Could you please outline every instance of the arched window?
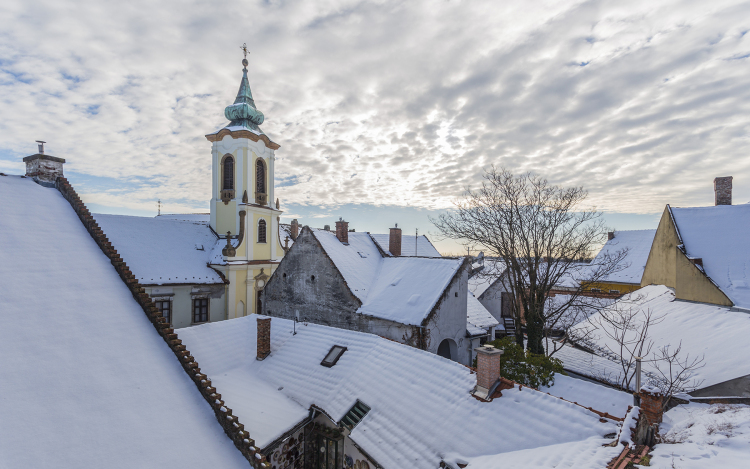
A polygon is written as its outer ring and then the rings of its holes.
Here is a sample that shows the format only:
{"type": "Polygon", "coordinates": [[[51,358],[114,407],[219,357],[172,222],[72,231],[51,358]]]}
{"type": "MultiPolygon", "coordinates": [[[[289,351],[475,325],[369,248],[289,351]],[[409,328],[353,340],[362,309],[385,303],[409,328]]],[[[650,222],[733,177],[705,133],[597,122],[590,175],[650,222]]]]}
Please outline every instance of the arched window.
{"type": "Polygon", "coordinates": [[[260,159],[256,159],[256,192],[266,194],[266,174],[264,162],[260,159]]]}
{"type": "Polygon", "coordinates": [[[232,156],[226,156],[223,162],[223,181],[222,190],[234,190],[234,160],[232,156]]]}
{"type": "Polygon", "coordinates": [[[258,223],[258,243],[266,243],[266,223],[264,219],[260,219],[258,223]]]}

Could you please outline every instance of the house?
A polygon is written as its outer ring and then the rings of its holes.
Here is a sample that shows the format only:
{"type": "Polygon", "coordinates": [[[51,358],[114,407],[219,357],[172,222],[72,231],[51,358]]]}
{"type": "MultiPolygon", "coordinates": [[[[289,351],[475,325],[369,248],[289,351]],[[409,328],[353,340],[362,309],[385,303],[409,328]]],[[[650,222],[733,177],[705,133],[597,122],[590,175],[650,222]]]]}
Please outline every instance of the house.
{"type": "Polygon", "coordinates": [[[468,365],[472,362],[471,341],[467,334],[467,284],[468,262],[462,258],[434,258],[385,256],[368,232],[350,232],[347,221],[339,220],[336,224],[336,231],[303,227],[264,290],[263,310],[266,315],[372,333],[435,353],[468,365]]]}
{"type": "Polygon", "coordinates": [[[593,265],[608,265],[610,259],[614,261],[624,254],[618,263],[618,267],[611,272],[603,276],[596,281],[586,285],[586,290],[595,293],[605,293],[620,296],[641,288],[641,282],[646,264],[656,232],[656,230],[623,230],[608,233],[608,239],[592,262],[593,265]]]}
{"type": "MultiPolygon", "coordinates": [[[[205,324],[182,331],[181,337],[232,408],[269,462],[278,468],[299,467],[303,458],[321,468],[433,469],[440,467],[499,467],[505,461],[528,461],[518,467],[547,467],[565,461],[566,467],[601,468],[622,449],[609,444],[617,430],[616,420],[551,395],[499,379],[484,359],[480,360],[478,375],[465,366],[372,334],[278,318],[250,316],[232,321],[205,324]],[[488,399],[475,397],[482,387],[492,390],[488,399]]],[[[498,357],[497,351],[481,349],[477,352],[492,360],[498,357]]]]}
{"type": "Polygon", "coordinates": [[[42,153],[26,157],[27,176],[0,175],[0,198],[3,208],[0,217],[0,381],[0,466],[17,468],[48,467],[62,468],[205,467],[239,468],[261,467],[236,447],[216,418],[217,414],[188,373],[176,353],[177,336],[160,319],[141,287],[115,252],[62,173],[63,160],[42,153]]]}
{"type": "Polygon", "coordinates": [[[665,285],[674,289],[678,299],[728,306],[750,311],[750,286],[746,266],[747,260],[750,256],[750,239],[747,235],[747,230],[750,225],[750,204],[732,205],[732,177],[723,177],[714,179],[715,206],[687,208],[678,208],[667,205],[661,218],[641,281],[642,285],[665,285]]]}
{"type": "Polygon", "coordinates": [[[209,266],[210,256],[219,238],[210,230],[208,215],[163,215],[155,217],[140,217],[116,215],[95,214],[95,218],[118,252],[128,263],[136,277],[169,323],[176,329],[205,322],[228,319],[226,305],[228,282],[218,271],[209,266]]]}
{"type": "Polygon", "coordinates": [[[498,333],[510,335],[515,334],[515,324],[512,304],[514,300],[512,294],[506,290],[505,283],[502,279],[505,272],[505,265],[502,260],[495,258],[484,258],[481,263],[474,266],[469,281],[469,290],[502,327],[497,328],[498,333]]]}
{"type": "MultiPolygon", "coordinates": [[[[681,358],[703,359],[703,366],[695,370],[691,381],[697,388],[689,394],[696,397],[707,396],[735,396],[750,397],[750,364],[746,361],[750,353],[750,343],[746,340],[750,332],[750,314],[728,306],[696,302],[680,299],[674,289],[661,285],[651,285],[625,296],[610,308],[624,309],[636,314],[631,324],[642,324],[649,312],[654,316],[648,330],[648,341],[653,344],[652,353],[668,346],[672,351],[681,346],[681,358]]],[[[570,329],[569,335],[577,343],[598,355],[587,363],[580,358],[583,351],[577,353],[566,349],[563,353],[555,355],[562,360],[565,367],[577,373],[606,382],[618,383],[624,373],[617,352],[620,347],[606,331],[615,332],[610,324],[596,319],[609,311],[606,309],[570,329]]],[[[658,375],[651,356],[643,357],[644,382],[658,375]]],[[[632,344],[639,330],[636,326],[626,332],[625,341],[632,344]]]]}

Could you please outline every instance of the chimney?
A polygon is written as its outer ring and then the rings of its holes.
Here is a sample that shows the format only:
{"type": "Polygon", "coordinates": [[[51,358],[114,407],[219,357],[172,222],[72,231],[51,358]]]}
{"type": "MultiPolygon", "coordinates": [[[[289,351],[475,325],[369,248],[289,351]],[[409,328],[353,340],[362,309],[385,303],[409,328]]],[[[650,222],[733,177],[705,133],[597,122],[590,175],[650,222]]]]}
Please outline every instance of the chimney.
{"type": "Polygon", "coordinates": [[[500,361],[503,351],[488,344],[486,344],[473,350],[477,351],[477,390],[482,394],[488,394],[490,389],[493,385],[500,377],[500,361]]]}
{"type": "Polygon", "coordinates": [[[256,360],[264,360],[270,353],[270,340],[271,318],[257,318],[257,353],[256,360]]]}
{"type": "Polygon", "coordinates": [[[732,181],[733,177],[729,176],[730,177],[716,177],[714,180],[715,202],[715,206],[722,205],[732,205],[732,181]]]}
{"type": "Polygon", "coordinates": [[[641,417],[645,419],[648,426],[657,425],[662,422],[663,416],[663,402],[664,396],[659,389],[652,386],[643,386],[639,392],[640,399],[641,417]]]}
{"type": "Polygon", "coordinates": [[[330,225],[324,225],[324,230],[326,231],[330,231],[330,225]]]}
{"type": "Polygon", "coordinates": [[[396,223],[395,228],[390,228],[389,245],[389,252],[394,256],[401,256],[402,250],[401,252],[402,236],[402,231],[396,223]]]}
{"type": "Polygon", "coordinates": [[[291,236],[292,240],[296,240],[298,236],[299,232],[299,225],[297,219],[293,219],[291,223],[291,236]]]}
{"type": "Polygon", "coordinates": [[[615,232],[608,232],[608,240],[611,240],[615,238],[615,232]]]}
{"type": "Polygon", "coordinates": [[[344,244],[348,244],[348,223],[341,218],[335,222],[336,230],[336,236],[340,242],[344,244]]]}
{"type": "Polygon", "coordinates": [[[39,153],[25,157],[23,160],[26,164],[26,177],[30,177],[36,182],[41,185],[54,188],[57,177],[63,177],[63,166],[65,159],[59,158],[44,154],[44,141],[37,141],[39,153]]]}

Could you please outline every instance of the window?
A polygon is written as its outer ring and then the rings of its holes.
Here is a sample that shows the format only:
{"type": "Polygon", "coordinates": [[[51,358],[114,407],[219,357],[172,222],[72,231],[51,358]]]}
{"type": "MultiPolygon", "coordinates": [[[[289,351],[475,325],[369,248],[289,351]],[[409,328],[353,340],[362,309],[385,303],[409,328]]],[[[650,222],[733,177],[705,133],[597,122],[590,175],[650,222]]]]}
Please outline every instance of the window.
{"type": "Polygon", "coordinates": [[[315,445],[311,455],[313,460],[313,467],[316,469],[335,469],[343,467],[343,439],[333,439],[326,436],[319,432],[315,437],[315,445]]]}
{"type": "Polygon", "coordinates": [[[342,419],[341,423],[345,426],[351,431],[361,420],[369,411],[370,407],[363,403],[358,400],[355,404],[347,413],[342,419]]]}
{"type": "Polygon", "coordinates": [[[258,223],[258,243],[266,243],[266,222],[264,219],[260,219],[258,223]]]}
{"type": "Polygon", "coordinates": [[[163,299],[161,300],[156,300],[155,303],[157,309],[166,320],[167,322],[171,324],[171,301],[168,299],[163,299]]]}
{"type": "Polygon", "coordinates": [[[222,190],[234,190],[234,160],[232,156],[226,156],[223,163],[223,183],[222,190]]]}
{"type": "Polygon", "coordinates": [[[619,295],[620,293],[620,291],[618,290],[609,290],[610,295],[611,294],[615,294],[619,295]]]}
{"type": "Polygon", "coordinates": [[[601,293],[601,289],[597,288],[592,288],[589,290],[593,293],[601,293]]]}
{"type": "Polygon", "coordinates": [[[209,317],[209,298],[193,298],[193,323],[198,323],[207,322],[209,317]]]}
{"type": "Polygon", "coordinates": [[[266,193],[265,174],[265,167],[264,162],[260,159],[256,159],[256,192],[261,193],[266,193]]]}
{"type": "Polygon", "coordinates": [[[343,354],[348,348],[342,346],[334,345],[330,350],[326,356],[321,363],[321,365],[328,367],[334,366],[343,354]]]}

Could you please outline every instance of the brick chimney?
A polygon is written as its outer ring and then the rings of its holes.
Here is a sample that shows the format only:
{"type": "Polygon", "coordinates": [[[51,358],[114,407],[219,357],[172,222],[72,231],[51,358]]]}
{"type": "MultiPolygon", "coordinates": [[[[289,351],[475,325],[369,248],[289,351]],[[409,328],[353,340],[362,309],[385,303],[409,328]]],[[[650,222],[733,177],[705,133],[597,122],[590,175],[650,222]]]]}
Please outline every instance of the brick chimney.
{"type": "Polygon", "coordinates": [[[270,353],[270,340],[271,318],[257,318],[257,353],[256,360],[264,360],[270,353]]]}
{"type": "Polygon", "coordinates": [[[394,256],[401,256],[402,250],[401,252],[402,236],[402,231],[396,223],[395,228],[390,228],[389,245],[389,252],[394,256]]]}
{"type": "Polygon", "coordinates": [[[658,389],[651,387],[645,386],[640,389],[639,393],[640,399],[641,417],[645,418],[647,425],[657,425],[662,422],[663,416],[663,404],[664,396],[658,389]]]}
{"type": "Polygon", "coordinates": [[[488,344],[474,349],[477,353],[477,391],[483,394],[487,394],[492,386],[500,377],[500,361],[503,351],[488,344]]]}
{"type": "Polygon", "coordinates": [[[291,236],[292,240],[296,240],[298,236],[299,232],[299,225],[297,219],[293,219],[291,223],[291,236]]]}
{"type": "Polygon", "coordinates": [[[733,177],[729,176],[730,177],[716,177],[714,180],[715,202],[715,206],[722,205],[732,205],[732,183],[733,177]]]}
{"type": "Polygon", "coordinates": [[[341,218],[335,222],[336,230],[336,236],[339,241],[344,244],[348,244],[348,223],[341,218]]]}
{"type": "Polygon", "coordinates": [[[54,188],[56,179],[63,176],[63,166],[65,159],[59,158],[44,154],[44,141],[37,141],[38,145],[38,153],[33,155],[28,156],[22,159],[26,164],[26,177],[30,177],[36,182],[41,185],[54,188]]]}
{"type": "Polygon", "coordinates": [[[608,232],[608,240],[611,240],[615,238],[615,232],[608,232]]]}

